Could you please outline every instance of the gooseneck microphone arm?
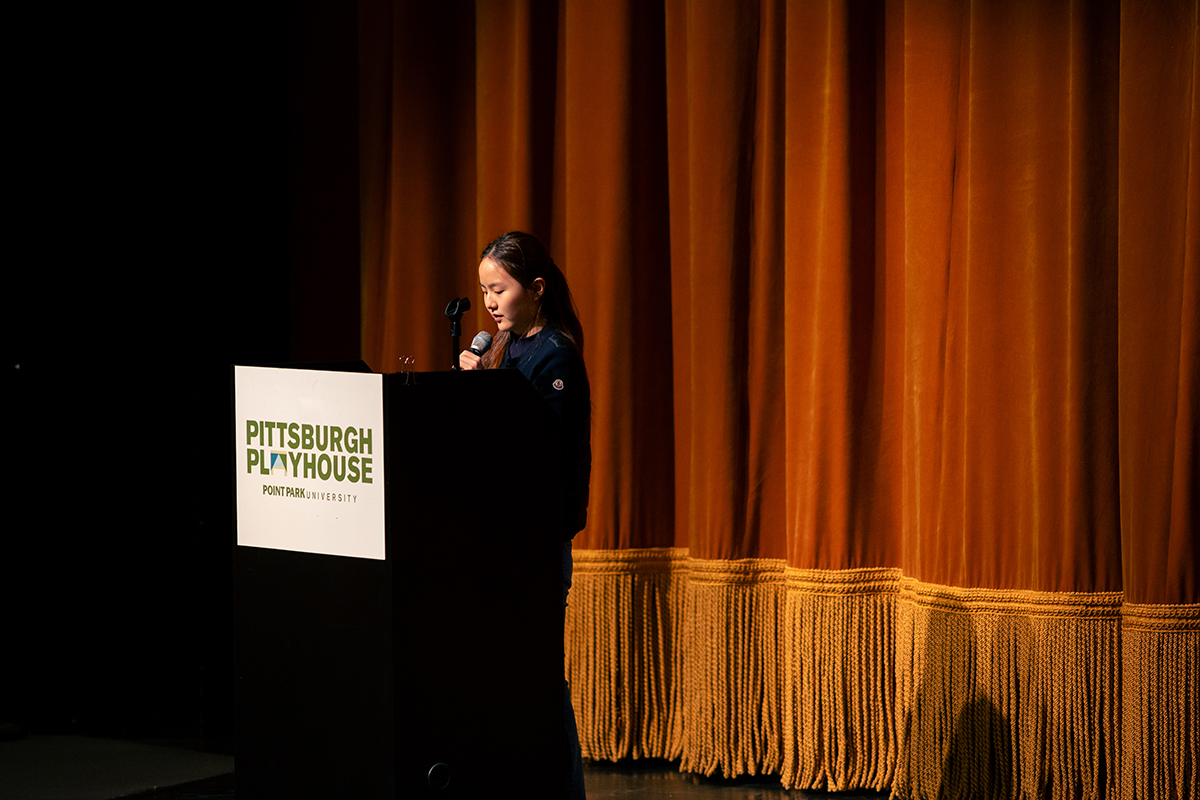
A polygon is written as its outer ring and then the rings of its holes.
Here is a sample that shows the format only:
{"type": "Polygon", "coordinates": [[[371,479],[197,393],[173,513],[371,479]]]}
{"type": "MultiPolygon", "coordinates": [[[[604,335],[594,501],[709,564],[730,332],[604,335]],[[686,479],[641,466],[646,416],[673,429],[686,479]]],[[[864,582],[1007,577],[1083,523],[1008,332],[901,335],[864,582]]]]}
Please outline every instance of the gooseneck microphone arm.
{"type": "Polygon", "coordinates": [[[452,300],[446,305],[445,316],[451,320],[452,354],[452,370],[456,371],[461,370],[458,361],[460,351],[461,319],[464,313],[470,309],[470,302],[468,298],[457,298],[452,300]]]}

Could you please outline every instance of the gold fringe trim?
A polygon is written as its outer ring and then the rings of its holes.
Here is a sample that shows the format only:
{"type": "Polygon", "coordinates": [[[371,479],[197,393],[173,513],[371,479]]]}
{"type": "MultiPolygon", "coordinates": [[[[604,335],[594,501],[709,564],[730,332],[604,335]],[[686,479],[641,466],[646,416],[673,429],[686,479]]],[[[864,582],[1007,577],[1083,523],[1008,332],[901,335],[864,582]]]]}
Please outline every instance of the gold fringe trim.
{"type": "Polygon", "coordinates": [[[1024,590],[1004,590],[954,587],[923,583],[911,577],[901,578],[900,593],[904,600],[951,613],[977,614],[982,613],[1071,618],[1113,619],[1119,615],[1124,595],[1120,592],[1094,593],[1044,592],[1024,590]]]}
{"type": "Polygon", "coordinates": [[[1122,609],[1122,694],[1124,767],[1120,775],[1123,798],[1168,798],[1172,800],[1200,798],[1200,605],[1163,606],[1126,604],[1122,609]]]}
{"type": "Polygon", "coordinates": [[[784,678],[784,757],[781,782],[788,787],[840,791],[865,788],[884,790],[891,785],[898,745],[893,721],[895,716],[893,622],[901,572],[897,569],[866,569],[839,571],[790,569],[786,569],[785,648],[787,668],[784,678]]]}
{"type": "Polygon", "coordinates": [[[1121,607],[1122,627],[1125,632],[1134,631],[1151,631],[1161,633],[1200,633],[1200,604],[1182,605],[1147,605],[1126,603],[1121,607]]]}
{"type": "Polygon", "coordinates": [[[684,610],[683,690],[684,694],[683,741],[681,769],[710,776],[719,771],[726,777],[779,772],[782,759],[782,668],[784,663],[781,624],[784,617],[784,560],[771,559],[713,560],[689,559],[684,610]]]}
{"type": "Polygon", "coordinates": [[[906,578],[901,583],[896,639],[899,754],[893,795],[908,798],[1083,798],[1116,797],[1120,759],[1116,748],[1121,714],[1116,702],[1119,688],[1120,593],[1085,594],[968,589],[922,584],[906,578]]]}
{"type": "Polygon", "coordinates": [[[630,551],[575,551],[575,574],[566,626],[567,669],[585,757],[612,760],[653,756],[680,760],[681,770],[729,776],[780,773],[784,788],[890,790],[895,798],[1196,798],[1200,759],[1200,606],[1143,606],[1123,603],[1122,593],[1063,593],[959,588],[918,582],[895,569],[800,570],[774,559],[708,560],[689,558],[687,549],[665,548],[630,551]]]}
{"type": "Polygon", "coordinates": [[[899,583],[902,578],[902,571],[897,568],[873,568],[842,570],[799,569],[789,567],[786,571],[787,589],[811,595],[837,597],[877,594],[896,594],[899,589],[899,583]]]}
{"type": "Polygon", "coordinates": [[[583,757],[616,761],[628,757],[678,758],[682,751],[682,709],[679,678],[682,674],[682,630],[677,616],[684,607],[683,594],[687,549],[661,548],[633,550],[574,550],[574,571],[565,624],[566,669],[583,757]]]}

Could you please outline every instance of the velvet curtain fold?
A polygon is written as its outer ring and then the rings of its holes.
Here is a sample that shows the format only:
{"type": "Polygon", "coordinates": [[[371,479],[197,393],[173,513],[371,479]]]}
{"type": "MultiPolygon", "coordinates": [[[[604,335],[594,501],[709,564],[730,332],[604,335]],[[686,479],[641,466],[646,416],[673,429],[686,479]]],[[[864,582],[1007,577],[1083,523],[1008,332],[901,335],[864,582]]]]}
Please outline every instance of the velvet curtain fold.
{"type": "Polygon", "coordinates": [[[1200,163],[1200,27],[1196,0],[1048,4],[951,0],[795,3],[782,0],[489,2],[360,4],[364,356],[374,369],[395,372],[398,356],[416,356],[418,369],[447,369],[451,356],[440,308],[454,295],[475,296],[477,253],[495,234],[526,228],[544,239],[566,274],[580,308],[593,391],[593,477],[589,527],[575,538],[577,574],[567,635],[569,670],[586,756],[666,756],[705,773],[780,773],[786,786],[891,788],[897,796],[1188,796],[1200,772],[1200,614],[1197,434],[1200,163]]]}

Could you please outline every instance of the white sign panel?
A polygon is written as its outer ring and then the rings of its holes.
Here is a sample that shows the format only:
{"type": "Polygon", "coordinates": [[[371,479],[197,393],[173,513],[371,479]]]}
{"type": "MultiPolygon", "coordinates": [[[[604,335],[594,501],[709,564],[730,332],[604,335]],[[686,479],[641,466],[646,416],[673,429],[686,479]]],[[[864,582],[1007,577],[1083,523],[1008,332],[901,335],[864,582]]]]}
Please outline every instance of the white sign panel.
{"type": "Polygon", "coordinates": [[[234,373],[237,510],[237,539],[238,545],[384,560],[385,536],[382,375],[237,366],[234,373]]]}

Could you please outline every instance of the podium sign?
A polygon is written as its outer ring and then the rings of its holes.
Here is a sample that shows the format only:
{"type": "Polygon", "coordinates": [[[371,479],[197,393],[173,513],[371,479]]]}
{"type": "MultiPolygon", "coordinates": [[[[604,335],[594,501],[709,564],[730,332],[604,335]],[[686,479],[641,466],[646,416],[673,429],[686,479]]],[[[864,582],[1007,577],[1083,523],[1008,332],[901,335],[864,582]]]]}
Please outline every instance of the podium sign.
{"type": "Polygon", "coordinates": [[[382,375],[237,366],[234,370],[237,545],[381,560],[385,559],[385,484],[382,375]]]}

